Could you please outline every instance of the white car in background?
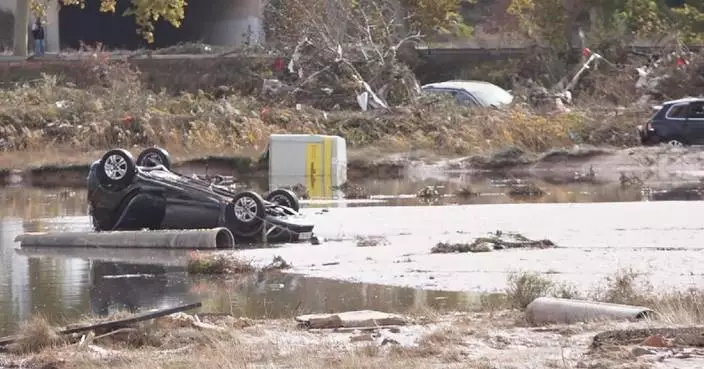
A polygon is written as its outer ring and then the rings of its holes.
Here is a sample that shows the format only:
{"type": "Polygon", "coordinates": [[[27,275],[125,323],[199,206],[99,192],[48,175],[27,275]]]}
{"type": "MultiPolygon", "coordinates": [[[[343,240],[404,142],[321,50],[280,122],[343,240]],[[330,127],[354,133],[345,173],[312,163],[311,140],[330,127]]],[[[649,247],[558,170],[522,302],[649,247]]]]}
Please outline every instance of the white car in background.
{"type": "Polygon", "coordinates": [[[508,91],[492,83],[481,81],[446,81],[444,82],[432,83],[421,86],[422,93],[432,93],[430,94],[441,93],[450,94],[455,97],[456,101],[460,104],[476,107],[497,107],[510,104],[513,100],[512,94],[508,91]]]}

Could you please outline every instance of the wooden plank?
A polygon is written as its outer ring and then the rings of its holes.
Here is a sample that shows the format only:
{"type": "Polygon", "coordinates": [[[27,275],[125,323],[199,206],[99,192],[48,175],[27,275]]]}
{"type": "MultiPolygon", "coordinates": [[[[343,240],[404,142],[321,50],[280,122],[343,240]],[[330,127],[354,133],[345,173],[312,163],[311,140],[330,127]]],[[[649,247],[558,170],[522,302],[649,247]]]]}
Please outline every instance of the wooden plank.
{"type": "Polygon", "coordinates": [[[98,329],[117,329],[122,328],[126,325],[169,315],[180,312],[197,308],[202,306],[201,301],[196,303],[179,306],[167,309],[141,313],[128,318],[109,321],[64,329],[58,332],[61,334],[69,334],[83,332],[98,329]]]}
{"type": "MultiPolygon", "coordinates": [[[[198,308],[202,306],[202,302],[194,303],[161,310],[146,312],[134,315],[128,318],[107,321],[93,324],[89,324],[73,327],[61,329],[58,333],[64,335],[102,329],[108,331],[123,328],[127,325],[139,322],[153,319],[192,309],[198,308]]],[[[0,338],[0,347],[16,342],[20,338],[18,335],[14,335],[0,338]]]]}

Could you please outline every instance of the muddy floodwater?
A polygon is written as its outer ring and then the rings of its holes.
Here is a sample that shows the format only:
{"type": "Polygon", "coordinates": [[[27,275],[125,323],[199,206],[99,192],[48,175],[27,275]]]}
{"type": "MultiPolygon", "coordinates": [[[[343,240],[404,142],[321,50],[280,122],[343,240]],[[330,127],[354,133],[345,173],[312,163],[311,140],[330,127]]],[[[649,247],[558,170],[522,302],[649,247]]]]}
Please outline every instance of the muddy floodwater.
{"type": "Polygon", "coordinates": [[[511,195],[511,191],[520,181],[502,178],[485,178],[471,183],[471,195],[465,194],[468,185],[456,182],[418,181],[369,181],[363,185],[373,198],[334,203],[327,201],[305,202],[303,212],[314,220],[321,245],[299,244],[239,251],[257,264],[266,265],[276,256],[281,256],[293,266],[289,274],[254,275],[229,280],[189,277],[185,271],[186,253],[137,250],[19,249],[13,238],[26,231],[90,230],[84,189],[0,188],[0,335],[8,332],[31,314],[39,311],[57,322],[87,314],[103,314],[119,309],[144,309],[201,301],[205,311],[231,313],[252,317],[288,317],[298,313],[335,311],[367,308],[398,312],[433,307],[464,309],[476,305],[481,292],[503,290],[509,272],[523,270],[540,272],[583,289],[593,288],[599,280],[626,266],[646,274],[656,287],[677,288],[697,287],[703,284],[704,224],[698,216],[704,209],[696,186],[688,185],[686,190],[644,190],[642,186],[628,186],[621,183],[594,184],[587,181],[565,184],[536,180],[531,181],[546,193],[534,198],[511,195]],[[552,240],[558,248],[537,250],[503,250],[483,253],[431,254],[430,249],[439,242],[467,242],[496,230],[520,233],[529,238],[552,240]],[[439,197],[422,200],[415,194],[427,185],[439,185],[439,197]],[[376,246],[360,247],[360,241],[371,237],[380,241],[376,246]]]}

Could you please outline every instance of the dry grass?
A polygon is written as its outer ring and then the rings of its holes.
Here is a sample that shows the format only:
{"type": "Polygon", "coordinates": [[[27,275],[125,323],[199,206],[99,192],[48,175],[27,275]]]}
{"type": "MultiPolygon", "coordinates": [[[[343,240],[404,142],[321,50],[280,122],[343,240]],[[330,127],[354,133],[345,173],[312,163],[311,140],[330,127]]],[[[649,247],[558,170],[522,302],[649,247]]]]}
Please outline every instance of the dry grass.
{"type": "Polygon", "coordinates": [[[22,325],[18,333],[19,340],[9,346],[9,351],[14,353],[21,354],[36,353],[48,348],[55,347],[63,343],[63,339],[51,325],[45,317],[37,314],[22,325]]]}
{"type": "Polygon", "coordinates": [[[557,283],[542,274],[527,272],[515,272],[509,275],[505,302],[491,305],[494,310],[503,307],[524,308],[537,297],[551,297],[585,299],[604,302],[649,307],[657,313],[656,320],[666,324],[685,325],[704,324],[704,291],[696,289],[690,289],[683,291],[656,291],[643,275],[630,269],[618,270],[612,275],[607,277],[593,290],[588,293],[581,293],[573,285],[557,283]]]}
{"type": "Polygon", "coordinates": [[[578,298],[580,293],[572,286],[568,284],[558,284],[539,273],[527,272],[514,272],[509,274],[507,280],[506,297],[508,305],[513,308],[523,309],[534,300],[539,297],[549,296],[563,298],[578,298]]]}
{"type": "MultiPolygon", "coordinates": [[[[98,159],[105,153],[105,149],[78,151],[74,148],[66,146],[61,146],[50,143],[43,148],[35,148],[28,151],[0,151],[0,168],[16,169],[20,170],[54,166],[63,167],[74,165],[87,165],[98,159]]],[[[218,157],[239,157],[257,160],[262,153],[252,148],[238,150],[234,149],[216,149],[205,146],[190,148],[179,146],[170,145],[165,146],[172,158],[172,163],[179,163],[211,156],[218,157]]],[[[152,145],[138,145],[133,147],[123,146],[136,156],[142,150],[152,145]]]]}
{"type": "MultiPolygon", "coordinates": [[[[67,361],[69,367],[79,369],[118,368],[169,368],[220,368],[233,369],[259,367],[328,369],[379,368],[391,369],[417,368],[491,368],[487,359],[474,359],[465,357],[460,351],[466,337],[472,334],[468,325],[470,321],[461,320],[452,326],[430,331],[419,336],[415,347],[404,347],[392,342],[383,345],[373,341],[342,345],[327,340],[321,335],[289,331],[285,324],[270,323],[265,327],[249,327],[216,334],[206,331],[189,331],[183,328],[165,326],[170,337],[191,336],[190,344],[179,338],[180,344],[188,350],[168,348],[163,345],[158,347],[143,347],[139,350],[130,350],[124,345],[116,346],[108,343],[101,345],[114,355],[110,359],[87,352],[73,353],[67,361]],[[300,338],[291,340],[292,334],[298,334],[300,338]]],[[[54,350],[43,352],[43,356],[66,357],[66,350],[54,350]]]]}
{"type": "MultiPolygon", "coordinates": [[[[387,151],[427,150],[449,154],[484,153],[511,146],[534,152],[573,146],[576,140],[582,143],[624,145],[636,143],[633,126],[640,121],[637,113],[592,113],[578,109],[573,112],[542,115],[520,104],[504,110],[467,109],[447,101],[442,101],[397,108],[390,112],[322,111],[307,107],[300,109],[267,105],[253,97],[230,95],[215,96],[204,93],[174,95],[152,92],[144,88],[137,73],[127,65],[95,63],[104,85],[80,89],[63,84],[54,76],[46,76],[37,83],[0,91],[0,150],[5,152],[0,158],[0,168],[19,166],[30,155],[31,161],[49,163],[63,160],[56,157],[62,153],[92,152],[118,146],[123,147],[158,145],[180,155],[255,152],[259,153],[265,149],[269,135],[273,133],[321,133],[345,136],[350,148],[383,147],[387,151]]],[[[96,156],[82,154],[72,160],[77,163],[96,156]]]]}
{"type": "Polygon", "coordinates": [[[195,251],[189,254],[187,265],[187,270],[189,274],[199,275],[226,274],[233,274],[250,273],[258,270],[250,261],[242,259],[237,255],[233,253],[203,253],[195,251]]]}
{"type": "MultiPolygon", "coordinates": [[[[29,343],[15,351],[25,360],[43,365],[63,360],[63,367],[80,369],[125,368],[147,369],[204,368],[232,369],[262,367],[322,369],[383,368],[387,369],[416,368],[487,368],[519,362],[526,346],[539,348],[534,359],[556,367],[574,367],[576,358],[561,357],[560,350],[566,347],[573,351],[586,350],[593,335],[612,326],[603,322],[561,327],[556,332],[527,329],[521,320],[521,310],[507,310],[508,306],[523,306],[532,296],[559,295],[563,286],[534,274],[517,272],[509,279],[513,284],[501,307],[493,305],[484,312],[442,312],[421,308],[410,321],[419,326],[409,328],[415,338],[414,345],[406,346],[392,341],[405,335],[378,337],[363,333],[313,333],[295,328],[291,321],[250,321],[246,325],[226,323],[225,318],[203,316],[202,322],[227,328],[223,330],[196,329],[184,318],[164,318],[142,324],[127,333],[92,341],[105,350],[101,352],[89,349],[80,350],[57,341],[45,319],[38,318],[24,328],[29,343]],[[359,341],[351,339],[360,335],[359,341]],[[388,343],[381,344],[385,337],[388,343]]],[[[704,295],[696,291],[656,295],[641,281],[642,277],[630,271],[622,271],[604,281],[602,288],[585,296],[624,303],[640,302],[656,309],[658,322],[669,325],[701,324],[704,295]]],[[[623,361],[635,365],[630,355],[614,359],[613,355],[602,359],[609,360],[606,368],[623,361]]]]}

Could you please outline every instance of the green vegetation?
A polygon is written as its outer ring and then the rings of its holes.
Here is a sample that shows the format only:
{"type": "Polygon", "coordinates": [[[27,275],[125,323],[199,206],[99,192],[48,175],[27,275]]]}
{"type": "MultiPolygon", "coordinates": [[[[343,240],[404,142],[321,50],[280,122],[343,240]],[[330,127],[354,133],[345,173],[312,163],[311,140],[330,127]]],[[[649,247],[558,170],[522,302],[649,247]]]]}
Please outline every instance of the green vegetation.
{"type": "Polygon", "coordinates": [[[630,37],[650,38],[654,40],[667,35],[675,35],[678,41],[689,43],[698,43],[704,40],[701,32],[704,28],[704,4],[698,1],[638,0],[591,0],[580,2],[569,0],[511,0],[506,13],[513,15],[518,21],[518,27],[528,38],[544,40],[557,47],[567,46],[567,40],[581,24],[577,19],[589,19],[589,23],[598,27],[592,30],[592,41],[601,42],[609,39],[614,40],[630,37]]]}

